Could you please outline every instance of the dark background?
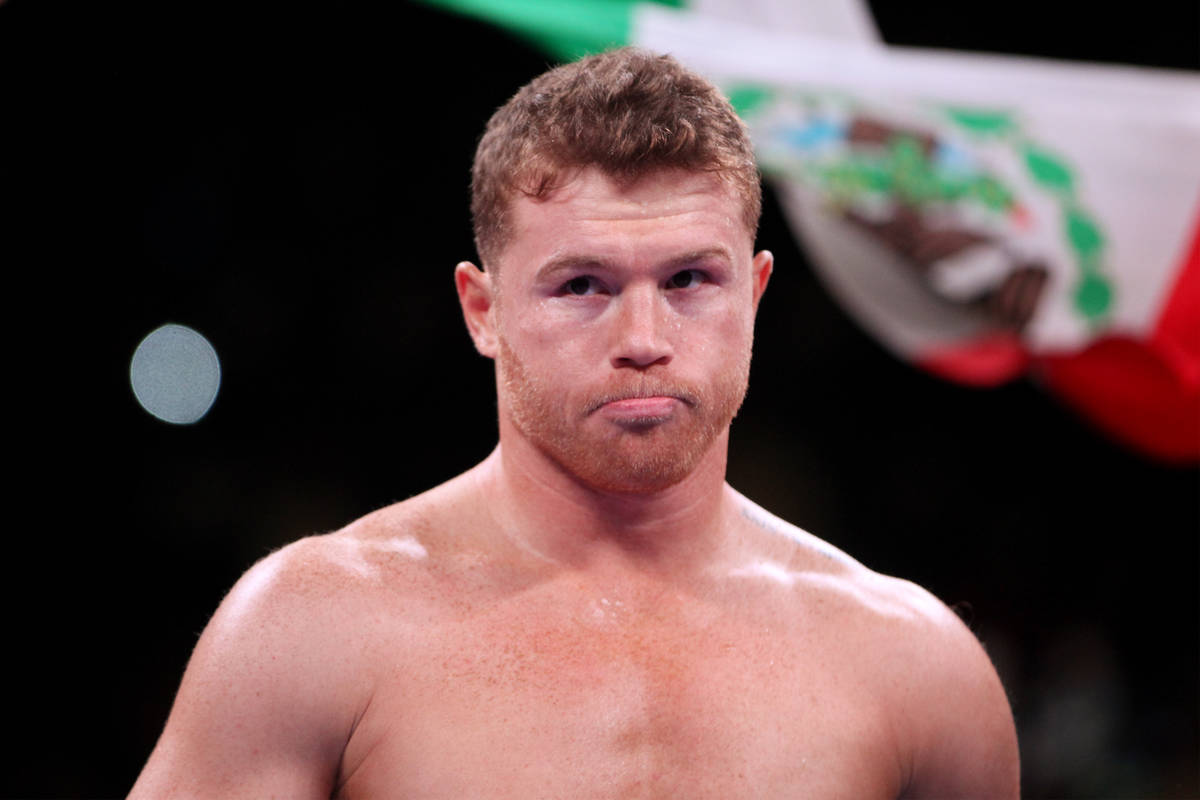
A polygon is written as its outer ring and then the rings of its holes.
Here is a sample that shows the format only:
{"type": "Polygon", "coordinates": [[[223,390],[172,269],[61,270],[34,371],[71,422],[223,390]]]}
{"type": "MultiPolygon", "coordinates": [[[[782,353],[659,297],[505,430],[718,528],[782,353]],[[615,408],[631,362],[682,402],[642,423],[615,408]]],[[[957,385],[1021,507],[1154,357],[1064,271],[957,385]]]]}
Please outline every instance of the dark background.
{"type": "MultiPolygon", "coordinates": [[[[257,558],[302,535],[334,529],[367,511],[420,492],[477,463],[495,444],[495,407],[490,363],[473,353],[451,288],[453,264],[474,256],[468,217],[468,171],[475,141],[491,111],[548,63],[541,53],[488,26],[413,4],[378,10],[302,6],[9,2],[0,6],[0,223],[4,241],[9,463],[5,670],[11,743],[0,783],[3,797],[121,797],[128,791],[160,732],[192,645],[226,590],[257,558]],[[141,337],[167,321],[194,326],[214,344],[223,368],[222,390],[210,414],[193,427],[164,425],[141,410],[128,387],[128,362],[141,337]]],[[[759,243],[776,252],[776,271],[760,312],[752,389],[732,435],[729,481],[752,499],[853,554],[872,568],[915,580],[963,611],[993,656],[1010,694],[1020,732],[1026,797],[1199,797],[1200,478],[1196,469],[1157,465],[1112,443],[1030,382],[979,392],[940,382],[896,361],[852,322],[818,283],[768,191],[759,243]]],[[[1200,11],[1194,3],[1153,2],[1073,13],[1033,0],[983,6],[918,0],[873,6],[883,38],[892,43],[1200,70],[1200,11]]]]}

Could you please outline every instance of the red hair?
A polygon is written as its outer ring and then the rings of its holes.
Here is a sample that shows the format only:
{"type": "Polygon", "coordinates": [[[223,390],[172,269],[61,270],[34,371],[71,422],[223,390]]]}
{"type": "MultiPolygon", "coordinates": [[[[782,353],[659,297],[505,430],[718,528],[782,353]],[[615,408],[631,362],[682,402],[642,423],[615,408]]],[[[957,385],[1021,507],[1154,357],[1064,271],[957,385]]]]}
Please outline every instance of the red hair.
{"type": "Polygon", "coordinates": [[[509,205],[517,192],[539,200],[547,196],[577,169],[594,166],[620,182],[631,182],[656,170],[676,168],[717,174],[742,202],[744,221],[753,238],[761,211],[761,186],[746,128],[726,98],[709,81],[682,66],[674,58],[628,47],[585,58],[544,73],[522,88],[492,116],[479,143],[472,170],[472,215],[477,250],[485,268],[506,245],[510,235],[509,205]]]}

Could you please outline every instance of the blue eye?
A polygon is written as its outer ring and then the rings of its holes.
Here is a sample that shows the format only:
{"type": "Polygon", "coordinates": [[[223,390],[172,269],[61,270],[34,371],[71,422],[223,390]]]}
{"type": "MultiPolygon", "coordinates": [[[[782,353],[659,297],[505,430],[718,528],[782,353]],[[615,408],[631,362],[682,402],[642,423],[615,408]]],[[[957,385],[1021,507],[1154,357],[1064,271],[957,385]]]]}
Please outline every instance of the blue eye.
{"type": "Polygon", "coordinates": [[[703,277],[702,273],[697,270],[683,270],[673,275],[667,282],[668,288],[679,289],[691,288],[697,285],[701,282],[703,277]]]}

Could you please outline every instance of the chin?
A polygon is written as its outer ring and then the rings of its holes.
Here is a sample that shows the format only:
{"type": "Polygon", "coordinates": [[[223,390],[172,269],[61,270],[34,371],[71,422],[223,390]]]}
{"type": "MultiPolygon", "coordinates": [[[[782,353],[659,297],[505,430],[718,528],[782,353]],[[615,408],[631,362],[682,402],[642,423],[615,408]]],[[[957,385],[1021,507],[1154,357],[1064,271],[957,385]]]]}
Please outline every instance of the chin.
{"type": "Polygon", "coordinates": [[[649,424],[643,429],[620,429],[589,415],[599,398],[613,389],[603,386],[569,399],[551,389],[551,382],[530,374],[503,340],[497,362],[499,409],[519,435],[567,475],[594,490],[602,492],[647,495],[676,486],[694,472],[736,414],[745,396],[749,371],[749,355],[736,369],[727,370],[714,385],[685,384],[687,394],[694,398],[691,408],[664,422],[649,424]]]}
{"type": "Polygon", "coordinates": [[[694,465],[683,465],[676,461],[672,462],[664,458],[651,458],[637,461],[621,461],[617,463],[591,464],[581,469],[572,469],[566,465],[562,465],[578,479],[595,490],[608,493],[647,495],[663,491],[683,481],[694,469],[694,465]]]}
{"type": "Polygon", "coordinates": [[[660,492],[679,484],[696,469],[715,440],[718,430],[670,430],[670,426],[643,433],[623,433],[600,442],[590,442],[584,437],[577,437],[570,441],[535,441],[535,445],[565,472],[588,487],[601,492],[644,495],[660,492]]]}

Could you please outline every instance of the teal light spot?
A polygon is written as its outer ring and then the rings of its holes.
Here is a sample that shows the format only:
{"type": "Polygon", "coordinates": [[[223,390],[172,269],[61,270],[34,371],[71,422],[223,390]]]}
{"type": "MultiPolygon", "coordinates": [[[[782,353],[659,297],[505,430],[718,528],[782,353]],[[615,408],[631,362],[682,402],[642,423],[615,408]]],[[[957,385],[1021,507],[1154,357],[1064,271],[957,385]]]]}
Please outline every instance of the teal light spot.
{"type": "Polygon", "coordinates": [[[220,364],[215,350],[205,337],[190,327],[168,323],[151,332],[138,345],[131,359],[129,374],[134,395],[139,404],[149,413],[166,422],[181,425],[192,424],[203,418],[214,402],[221,382],[220,364]]]}

